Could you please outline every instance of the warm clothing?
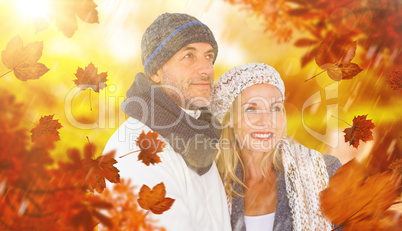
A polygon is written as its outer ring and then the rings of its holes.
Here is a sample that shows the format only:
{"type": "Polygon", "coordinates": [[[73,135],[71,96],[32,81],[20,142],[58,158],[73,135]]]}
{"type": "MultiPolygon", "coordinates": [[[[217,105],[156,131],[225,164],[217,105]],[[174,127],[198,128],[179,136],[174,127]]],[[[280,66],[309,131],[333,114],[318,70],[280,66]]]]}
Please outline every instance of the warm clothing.
{"type": "MultiPolygon", "coordinates": [[[[293,223],[291,209],[289,205],[289,200],[287,192],[286,187],[285,175],[283,171],[275,169],[276,173],[277,189],[277,197],[275,214],[274,227],[275,231],[289,230],[293,230],[293,223]]],[[[233,231],[246,231],[244,220],[244,199],[238,196],[234,196],[232,200],[231,222],[233,231]]],[[[341,165],[340,161],[335,157],[328,155],[323,155],[327,171],[329,176],[332,176],[335,172],[341,165]]],[[[236,170],[236,174],[239,179],[242,179],[242,170],[239,164],[236,170]]],[[[236,184],[234,189],[238,192],[243,193],[242,187],[238,184],[236,184]]],[[[281,167],[283,170],[283,165],[281,167]]]]}
{"type": "Polygon", "coordinates": [[[166,139],[174,150],[182,156],[188,167],[195,171],[201,175],[207,172],[215,159],[217,151],[216,146],[218,142],[220,130],[220,125],[212,116],[206,117],[204,112],[201,119],[196,119],[188,115],[174,102],[170,98],[160,87],[147,78],[141,72],[135,77],[135,81],[127,92],[127,98],[122,104],[122,109],[127,115],[140,121],[154,131],[157,132],[166,139]]]}
{"type": "MultiPolygon", "coordinates": [[[[216,146],[205,143],[203,139],[218,138],[209,122],[194,118],[187,114],[177,105],[159,88],[153,88],[154,84],[141,73],[135,78],[135,82],[127,93],[127,99],[122,105],[122,110],[131,117],[119,127],[109,140],[105,148],[104,153],[115,149],[118,163],[114,165],[119,169],[121,178],[130,179],[135,188],[133,192],[137,193],[143,184],[151,188],[160,183],[164,183],[166,190],[166,196],[175,199],[172,208],[160,215],[150,215],[157,225],[173,231],[227,231],[231,230],[229,213],[224,189],[216,166],[212,160],[215,156],[216,146]],[[138,159],[138,152],[129,155],[122,158],[117,157],[140,149],[136,146],[137,137],[143,132],[151,131],[158,132],[159,136],[166,145],[162,152],[157,154],[162,162],[147,166],[138,159]],[[151,89],[154,94],[151,96],[151,89]]],[[[211,117],[200,115],[205,118],[210,121],[211,117]]]]}

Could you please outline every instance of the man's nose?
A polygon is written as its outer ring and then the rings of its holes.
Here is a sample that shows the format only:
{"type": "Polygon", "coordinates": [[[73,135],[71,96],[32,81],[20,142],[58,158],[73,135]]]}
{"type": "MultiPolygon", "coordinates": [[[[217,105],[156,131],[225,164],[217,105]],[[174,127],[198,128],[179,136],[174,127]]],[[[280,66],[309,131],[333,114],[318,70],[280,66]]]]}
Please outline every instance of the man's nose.
{"type": "Polygon", "coordinates": [[[201,76],[207,76],[213,79],[214,77],[214,68],[212,62],[211,64],[211,60],[205,57],[203,57],[198,59],[198,71],[201,76]]]}

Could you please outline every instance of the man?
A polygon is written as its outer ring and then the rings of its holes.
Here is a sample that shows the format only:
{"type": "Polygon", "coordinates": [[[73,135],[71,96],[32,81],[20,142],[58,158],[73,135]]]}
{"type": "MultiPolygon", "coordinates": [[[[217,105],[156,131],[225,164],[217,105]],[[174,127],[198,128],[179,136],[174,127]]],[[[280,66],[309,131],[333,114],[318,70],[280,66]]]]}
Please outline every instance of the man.
{"type": "MultiPolygon", "coordinates": [[[[210,29],[195,18],[185,14],[172,14],[166,13],[161,15],[148,27],[143,36],[141,46],[141,56],[144,67],[144,73],[137,73],[133,84],[127,92],[127,98],[122,104],[122,110],[131,117],[112,135],[105,148],[104,153],[116,149],[116,156],[119,157],[140,149],[135,143],[142,132],[157,132],[166,145],[158,155],[161,161],[150,161],[147,165],[139,160],[137,152],[118,159],[116,166],[120,171],[121,178],[130,178],[134,184],[137,193],[142,185],[146,185],[151,188],[160,183],[164,183],[166,190],[166,196],[175,200],[171,208],[162,214],[154,216],[159,225],[174,231],[180,230],[221,231],[230,230],[230,222],[224,189],[214,162],[217,150],[215,145],[219,137],[214,128],[217,124],[205,108],[209,103],[214,75],[213,65],[219,48],[210,29]]],[[[144,142],[144,147],[149,146],[149,142],[144,142]]]]}

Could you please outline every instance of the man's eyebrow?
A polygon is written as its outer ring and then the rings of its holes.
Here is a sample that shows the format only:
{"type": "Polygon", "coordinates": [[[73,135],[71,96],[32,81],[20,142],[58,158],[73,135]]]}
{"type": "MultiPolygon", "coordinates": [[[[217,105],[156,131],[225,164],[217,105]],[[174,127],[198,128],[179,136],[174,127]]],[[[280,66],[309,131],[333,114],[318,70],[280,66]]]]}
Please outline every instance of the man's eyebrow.
{"type": "MultiPolygon", "coordinates": [[[[193,51],[198,50],[194,47],[189,45],[190,46],[185,46],[187,47],[182,48],[182,51],[193,50],[193,51]]],[[[204,53],[216,53],[216,49],[212,48],[206,52],[204,53]]]]}
{"type": "Polygon", "coordinates": [[[183,51],[192,50],[196,50],[196,48],[191,46],[186,46],[188,47],[185,47],[181,50],[183,51]]]}

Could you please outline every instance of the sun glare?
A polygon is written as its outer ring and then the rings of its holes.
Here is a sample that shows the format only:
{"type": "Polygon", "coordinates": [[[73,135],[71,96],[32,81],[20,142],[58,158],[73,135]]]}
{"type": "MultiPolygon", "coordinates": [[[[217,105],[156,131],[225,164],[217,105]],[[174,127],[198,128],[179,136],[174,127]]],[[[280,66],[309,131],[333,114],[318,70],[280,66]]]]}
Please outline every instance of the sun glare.
{"type": "Polygon", "coordinates": [[[23,15],[27,17],[43,17],[47,14],[48,10],[48,0],[16,0],[18,7],[23,15]]]}

